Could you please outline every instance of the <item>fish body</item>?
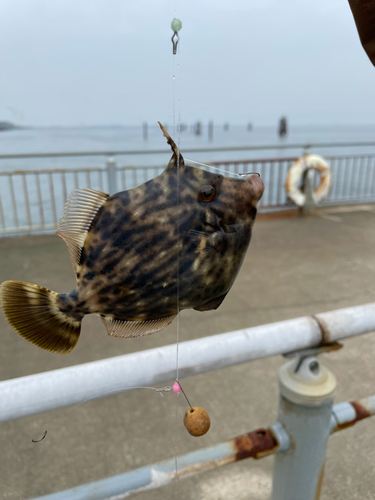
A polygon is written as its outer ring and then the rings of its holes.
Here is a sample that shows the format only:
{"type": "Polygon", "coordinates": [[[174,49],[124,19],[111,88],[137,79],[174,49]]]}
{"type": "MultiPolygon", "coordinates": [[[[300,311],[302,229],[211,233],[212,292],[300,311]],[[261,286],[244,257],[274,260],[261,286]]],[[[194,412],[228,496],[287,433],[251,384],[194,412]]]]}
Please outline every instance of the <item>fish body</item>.
{"type": "Polygon", "coordinates": [[[78,340],[81,320],[87,314],[96,314],[101,317],[110,335],[128,337],[148,334],[165,328],[182,309],[192,308],[202,311],[218,308],[231,287],[239,271],[251,238],[251,232],[257,210],[257,204],[265,189],[259,175],[235,179],[186,165],[174,142],[163,129],[174,153],[168,166],[162,174],[137,187],[111,196],[89,189],[74,190],[66,204],[57,234],[63,237],[69,248],[72,265],[77,277],[77,287],[68,294],[59,294],[35,285],[9,281],[2,284],[2,304],[6,317],[19,334],[43,348],[58,353],[70,352],[78,340]],[[44,328],[31,328],[24,318],[27,311],[36,321],[44,306],[44,328]],[[24,314],[16,311],[22,302],[26,304],[24,314]]]}

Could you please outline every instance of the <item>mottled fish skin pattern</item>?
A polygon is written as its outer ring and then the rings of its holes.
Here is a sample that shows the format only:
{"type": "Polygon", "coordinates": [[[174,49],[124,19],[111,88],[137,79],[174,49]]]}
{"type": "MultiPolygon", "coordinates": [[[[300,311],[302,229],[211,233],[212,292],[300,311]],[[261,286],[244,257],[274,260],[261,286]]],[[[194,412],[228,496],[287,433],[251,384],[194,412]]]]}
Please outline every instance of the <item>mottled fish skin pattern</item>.
{"type": "Polygon", "coordinates": [[[136,321],[156,319],[174,315],[180,310],[188,308],[205,308],[225,295],[231,287],[239,271],[249,244],[258,202],[264,190],[263,182],[258,175],[235,179],[215,174],[190,166],[180,165],[178,169],[169,165],[162,174],[138,187],[110,196],[95,216],[86,238],[77,272],[77,287],[69,294],[60,294],[57,303],[59,308],[69,316],[80,319],[86,314],[95,313],[110,319],[136,321]],[[206,186],[213,186],[217,193],[211,202],[200,201],[199,192],[206,186]]]}

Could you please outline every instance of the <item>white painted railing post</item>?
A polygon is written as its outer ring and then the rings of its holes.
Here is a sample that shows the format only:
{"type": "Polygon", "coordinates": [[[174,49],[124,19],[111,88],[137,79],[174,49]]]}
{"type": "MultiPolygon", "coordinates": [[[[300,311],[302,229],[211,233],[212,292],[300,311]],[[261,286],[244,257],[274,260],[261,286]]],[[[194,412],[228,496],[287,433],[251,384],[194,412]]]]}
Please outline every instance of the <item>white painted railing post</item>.
{"type": "Polygon", "coordinates": [[[328,439],[331,432],[331,424],[333,400],[333,396],[336,386],[336,380],[333,374],[326,368],[312,355],[302,360],[299,358],[282,366],[279,372],[279,383],[280,393],[278,421],[289,436],[291,444],[290,449],[276,454],[274,468],[272,500],[319,500],[323,475],[325,458],[328,439]]]}
{"type": "Polygon", "coordinates": [[[117,168],[114,156],[110,156],[107,161],[106,165],[108,180],[108,190],[110,195],[114,194],[118,191],[117,186],[117,168]]]}

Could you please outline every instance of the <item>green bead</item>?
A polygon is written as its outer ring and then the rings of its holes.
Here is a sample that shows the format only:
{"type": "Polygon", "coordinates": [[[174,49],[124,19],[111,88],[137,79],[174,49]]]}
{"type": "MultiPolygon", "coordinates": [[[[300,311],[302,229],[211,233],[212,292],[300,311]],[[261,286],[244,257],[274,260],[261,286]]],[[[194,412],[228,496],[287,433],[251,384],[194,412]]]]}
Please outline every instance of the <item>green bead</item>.
{"type": "Polygon", "coordinates": [[[171,24],[171,27],[174,32],[176,32],[180,31],[182,27],[182,23],[179,19],[175,18],[174,18],[171,24]]]}

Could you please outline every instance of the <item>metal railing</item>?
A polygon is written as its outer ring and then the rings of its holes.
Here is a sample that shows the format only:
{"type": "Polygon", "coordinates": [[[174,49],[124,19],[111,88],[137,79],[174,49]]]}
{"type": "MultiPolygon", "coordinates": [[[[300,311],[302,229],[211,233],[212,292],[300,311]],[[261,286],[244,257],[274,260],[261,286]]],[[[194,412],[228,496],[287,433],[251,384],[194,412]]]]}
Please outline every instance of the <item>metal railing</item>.
{"type": "MultiPolygon", "coordinates": [[[[165,166],[117,166],[113,155],[107,161],[105,168],[100,167],[86,168],[69,168],[28,170],[0,171],[0,236],[23,233],[53,232],[56,228],[67,197],[74,188],[90,187],[94,189],[111,193],[129,189],[149,180],[162,172],[165,166]]],[[[375,154],[357,154],[342,156],[325,156],[331,166],[333,175],[333,185],[323,205],[333,204],[375,202],[375,154]]],[[[259,172],[267,188],[259,205],[260,210],[272,210],[294,206],[288,199],[285,189],[285,181],[288,170],[297,157],[293,157],[253,159],[221,161],[213,161],[207,169],[214,171],[219,168],[233,174],[238,172],[255,171],[259,172]]],[[[27,155],[1,155],[0,159],[4,158],[47,157],[86,155],[105,155],[109,152],[81,152],[79,153],[55,153],[27,155]]],[[[212,148],[202,148],[202,151],[221,150],[212,148]]],[[[151,153],[162,153],[159,149],[151,153]]],[[[238,150],[242,148],[231,148],[238,150]]]]}
{"type": "MultiPolygon", "coordinates": [[[[278,421],[269,427],[256,430],[215,446],[91,483],[42,497],[38,500],[103,500],[116,495],[122,498],[134,492],[160,487],[175,479],[181,479],[195,473],[249,457],[260,458],[271,453],[276,453],[272,500],[288,500],[292,498],[310,500],[319,498],[320,479],[329,435],[375,414],[375,396],[360,400],[333,405],[333,394],[336,384],[334,376],[317,361],[316,355],[339,347],[338,340],[375,331],[375,303],[363,305],[241,330],[185,342],[179,343],[179,374],[181,378],[277,354],[288,353],[298,359],[283,365],[279,372],[280,398],[278,421]],[[297,373],[295,381],[293,373],[297,373]]],[[[0,382],[0,421],[5,421],[72,405],[85,401],[173,380],[176,373],[176,345],[170,345],[153,349],[0,382]]]]}

